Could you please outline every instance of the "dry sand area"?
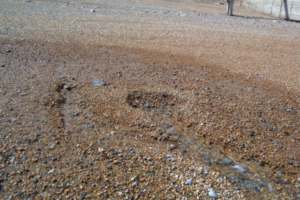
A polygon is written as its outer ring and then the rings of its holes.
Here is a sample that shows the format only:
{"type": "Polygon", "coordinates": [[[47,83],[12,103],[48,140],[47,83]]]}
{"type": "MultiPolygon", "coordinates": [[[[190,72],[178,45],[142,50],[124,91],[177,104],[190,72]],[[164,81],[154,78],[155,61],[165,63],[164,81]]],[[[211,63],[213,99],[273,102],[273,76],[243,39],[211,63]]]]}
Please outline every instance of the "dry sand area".
{"type": "MultiPolygon", "coordinates": [[[[256,13],[259,18],[229,17],[225,15],[226,9],[222,1],[178,0],[85,0],[0,0],[0,199],[10,200],[19,199],[167,199],[300,199],[300,24],[268,18],[256,13]]],[[[239,12],[249,15],[255,13],[242,7],[239,12]]]]}

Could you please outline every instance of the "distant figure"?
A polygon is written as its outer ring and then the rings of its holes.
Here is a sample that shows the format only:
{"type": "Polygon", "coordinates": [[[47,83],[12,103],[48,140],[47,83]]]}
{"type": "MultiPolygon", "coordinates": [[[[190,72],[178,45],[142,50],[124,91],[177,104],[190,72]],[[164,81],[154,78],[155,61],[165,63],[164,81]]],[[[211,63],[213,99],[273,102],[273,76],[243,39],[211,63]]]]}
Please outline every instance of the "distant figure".
{"type": "Polygon", "coordinates": [[[235,0],[227,0],[227,7],[228,5],[227,15],[232,16],[233,16],[234,1],[235,0]]]}
{"type": "Polygon", "coordinates": [[[283,0],[285,12],[285,20],[290,20],[289,11],[288,4],[287,0],[283,0]]]}

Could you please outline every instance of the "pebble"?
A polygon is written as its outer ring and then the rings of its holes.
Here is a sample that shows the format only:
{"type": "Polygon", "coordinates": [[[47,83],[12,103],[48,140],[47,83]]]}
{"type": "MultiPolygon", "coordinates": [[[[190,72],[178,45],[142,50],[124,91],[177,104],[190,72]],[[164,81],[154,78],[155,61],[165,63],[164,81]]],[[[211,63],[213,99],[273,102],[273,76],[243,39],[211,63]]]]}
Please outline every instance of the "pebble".
{"type": "Polygon", "coordinates": [[[56,145],[56,143],[51,143],[53,144],[49,144],[49,149],[54,149],[56,145]]]}
{"type": "Polygon", "coordinates": [[[82,127],[84,129],[92,129],[96,126],[94,124],[88,123],[87,124],[83,124],[82,127]]]}
{"type": "Polygon", "coordinates": [[[9,161],[10,163],[14,163],[15,159],[16,159],[15,156],[11,156],[13,157],[10,157],[9,161]]]}
{"type": "Polygon", "coordinates": [[[132,182],[137,180],[138,178],[138,176],[134,176],[132,177],[131,177],[130,181],[132,182]]]}
{"type": "Polygon", "coordinates": [[[171,151],[177,148],[178,147],[174,144],[170,144],[168,148],[170,151],[171,151]]]}
{"type": "Polygon", "coordinates": [[[214,190],[213,188],[209,188],[208,190],[208,194],[210,198],[216,199],[217,198],[217,194],[214,190]]]}
{"type": "Polygon", "coordinates": [[[52,169],[48,171],[48,174],[50,174],[54,173],[55,169],[52,169]]]}
{"type": "Polygon", "coordinates": [[[122,191],[118,191],[117,193],[120,197],[121,195],[122,197],[123,193],[122,191]]]}
{"type": "Polygon", "coordinates": [[[78,86],[75,84],[66,83],[63,87],[65,89],[70,91],[74,88],[78,86]]]}
{"type": "Polygon", "coordinates": [[[82,200],[86,199],[87,193],[86,192],[82,192],[80,195],[80,200],[82,200]]]}
{"type": "Polygon", "coordinates": [[[235,164],[232,168],[236,170],[237,172],[241,173],[245,173],[247,170],[248,169],[244,166],[236,164],[236,166],[235,164]]]}
{"type": "Polygon", "coordinates": [[[80,114],[80,112],[74,111],[75,112],[71,113],[71,117],[74,118],[79,116],[80,114]]]}
{"type": "Polygon", "coordinates": [[[192,185],[193,181],[191,178],[189,180],[188,178],[185,182],[186,185],[192,185]]]}
{"type": "Polygon", "coordinates": [[[103,80],[101,80],[95,79],[97,80],[93,80],[92,83],[93,86],[96,87],[106,86],[107,84],[107,82],[103,80]]]}
{"type": "Polygon", "coordinates": [[[0,67],[3,68],[5,67],[5,64],[1,64],[0,67]]]}
{"type": "Polygon", "coordinates": [[[209,174],[209,167],[208,166],[204,166],[201,170],[201,173],[206,176],[207,175],[209,174]]]}
{"type": "Polygon", "coordinates": [[[138,181],[134,181],[132,184],[133,188],[134,187],[138,186],[138,181]]]}
{"type": "Polygon", "coordinates": [[[218,164],[226,166],[232,165],[233,163],[234,162],[230,159],[226,157],[224,158],[223,159],[218,161],[218,164]]]}
{"type": "Polygon", "coordinates": [[[273,186],[269,183],[267,184],[268,190],[269,192],[273,192],[274,191],[273,186]]]}
{"type": "Polygon", "coordinates": [[[94,9],[90,9],[91,14],[92,13],[95,13],[97,11],[94,9]]]}
{"type": "Polygon", "coordinates": [[[175,162],[174,161],[176,160],[172,155],[168,154],[165,156],[165,157],[167,161],[175,162]]]}

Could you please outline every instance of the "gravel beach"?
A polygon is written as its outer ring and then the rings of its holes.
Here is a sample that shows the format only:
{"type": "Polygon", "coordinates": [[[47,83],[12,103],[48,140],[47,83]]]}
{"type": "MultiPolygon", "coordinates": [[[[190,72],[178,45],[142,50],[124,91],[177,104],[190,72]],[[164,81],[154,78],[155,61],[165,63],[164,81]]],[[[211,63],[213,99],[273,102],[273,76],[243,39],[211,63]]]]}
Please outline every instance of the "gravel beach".
{"type": "MultiPolygon", "coordinates": [[[[270,18],[256,12],[257,17],[227,17],[224,1],[207,1],[117,0],[59,1],[47,0],[11,1],[0,0],[0,199],[177,199],[299,199],[300,192],[300,24],[270,18]]],[[[239,11],[246,15],[254,12],[242,7],[239,11]]]]}

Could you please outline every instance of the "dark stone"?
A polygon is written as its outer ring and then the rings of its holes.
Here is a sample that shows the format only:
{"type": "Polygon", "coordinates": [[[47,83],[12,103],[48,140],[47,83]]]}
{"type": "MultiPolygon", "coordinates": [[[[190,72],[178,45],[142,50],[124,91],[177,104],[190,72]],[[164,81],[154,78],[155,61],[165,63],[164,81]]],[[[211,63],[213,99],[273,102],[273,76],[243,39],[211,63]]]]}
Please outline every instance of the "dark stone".
{"type": "Polygon", "coordinates": [[[160,92],[155,92],[137,91],[133,91],[128,94],[126,100],[127,104],[134,108],[138,108],[146,110],[150,110],[161,109],[165,108],[169,106],[174,106],[175,102],[175,98],[171,95],[166,93],[160,92]]]}
{"type": "Polygon", "coordinates": [[[84,200],[86,198],[87,194],[86,192],[82,192],[80,195],[80,200],[84,200]]]}
{"type": "Polygon", "coordinates": [[[264,166],[268,164],[267,163],[266,161],[260,161],[259,164],[260,166],[264,166]]]}
{"type": "Polygon", "coordinates": [[[250,137],[255,137],[256,135],[255,131],[251,131],[250,133],[250,137]]]}

